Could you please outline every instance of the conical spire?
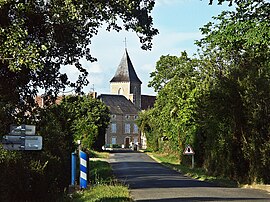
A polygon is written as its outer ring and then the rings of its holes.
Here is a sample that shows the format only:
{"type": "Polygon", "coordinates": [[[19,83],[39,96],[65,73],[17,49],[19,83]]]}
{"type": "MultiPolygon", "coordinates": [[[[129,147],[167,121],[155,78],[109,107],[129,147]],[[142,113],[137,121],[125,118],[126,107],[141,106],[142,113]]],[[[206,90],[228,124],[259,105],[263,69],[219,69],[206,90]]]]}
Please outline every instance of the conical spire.
{"type": "Polygon", "coordinates": [[[125,49],[125,52],[118,67],[116,72],[114,76],[111,80],[110,82],[127,82],[142,83],[138,77],[133,66],[128,54],[127,49],[125,49]]]}

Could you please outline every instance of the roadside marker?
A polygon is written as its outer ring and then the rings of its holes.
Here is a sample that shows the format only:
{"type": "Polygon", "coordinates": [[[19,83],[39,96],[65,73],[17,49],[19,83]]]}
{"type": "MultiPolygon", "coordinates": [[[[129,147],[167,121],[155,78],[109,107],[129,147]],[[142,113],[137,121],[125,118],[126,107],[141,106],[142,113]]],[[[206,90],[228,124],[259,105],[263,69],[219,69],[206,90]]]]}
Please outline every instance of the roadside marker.
{"type": "Polygon", "coordinates": [[[187,145],[183,153],[185,155],[191,155],[192,157],[192,170],[194,167],[194,157],[195,153],[190,145],[187,145]]]}
{"type": "Polygon", "coordinates": [[[187,145],[183,153],[185,155],[194,155],[195,153],[191,147],[190,145],[187,145]]]}
{"type": "Polygon", "coordinates": [[[87,174],[88,170],[87,163],[87,154],[85,152],[81,151],[80,152],[80,188],[84,189],[87,188],[87,174]]]}

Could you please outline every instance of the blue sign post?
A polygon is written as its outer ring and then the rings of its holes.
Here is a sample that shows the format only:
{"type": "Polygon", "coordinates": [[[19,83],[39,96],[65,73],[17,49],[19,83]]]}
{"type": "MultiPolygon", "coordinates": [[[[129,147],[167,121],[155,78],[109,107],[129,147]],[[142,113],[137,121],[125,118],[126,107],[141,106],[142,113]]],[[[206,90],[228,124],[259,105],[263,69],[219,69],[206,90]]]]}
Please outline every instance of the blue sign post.
{"type": "Polygon", "coordinates": [[[81,151],[80,152],[80,188],[84,189],[87,188],[87,174],[88,172],[87,161],[88,163],[87,158],[87,154],[85,152],[81,151]]]}
{"type": "Polygon", "coordinates": [[[75,152],[74,151],[71,155],[71,185],[74,186],[75,186],[76,178],[76,160],[77,156],[75,152]]]}

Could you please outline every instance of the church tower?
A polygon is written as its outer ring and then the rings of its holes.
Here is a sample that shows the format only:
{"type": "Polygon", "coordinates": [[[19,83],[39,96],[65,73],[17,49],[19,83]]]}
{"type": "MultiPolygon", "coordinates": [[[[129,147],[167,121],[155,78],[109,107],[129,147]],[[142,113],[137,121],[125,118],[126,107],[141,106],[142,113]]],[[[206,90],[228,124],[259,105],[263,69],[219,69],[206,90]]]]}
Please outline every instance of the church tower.
{"type": "Polygon", "coordinates": [[[125,52],[114,76],[111,80],[110,83],[110,90],[112,94],[124,95],[127,99],[131,101],[134,105],[140,109],[141,107],[141,85],[142,83],[138,77],[133,66],[128,54],[127,49],[125,49],[125,52]]]}

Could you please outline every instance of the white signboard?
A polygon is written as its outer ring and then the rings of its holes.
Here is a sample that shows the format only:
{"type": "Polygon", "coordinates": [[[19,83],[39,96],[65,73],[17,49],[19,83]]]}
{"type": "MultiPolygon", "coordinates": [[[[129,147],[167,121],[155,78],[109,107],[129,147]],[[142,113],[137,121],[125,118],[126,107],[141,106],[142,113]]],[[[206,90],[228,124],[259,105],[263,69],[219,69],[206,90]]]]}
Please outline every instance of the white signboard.
{"type": "Polygon", "coordinates": [[[42,148],[42,136],[26,136],[25,141],[25,145],[23,146],[25,146],[24,150],[41,150],[42,148]]]}
{"type": "Polygon", "coordinates": [[[28,135],[35,135],[36,130],[34,129],[36,129],[35,125],[19,125],[21,126],[15,125],[11,125],[10,128],[10,135],[25,135],[23,134],[28,135]]]}
{"type": "Polygon", "coordinates": [[[2,144],[3,142],[3,148],[7,150],[41,150],[42,148],[42,136],[14,136],[7,135],[9,136],[4,136],[3,139],[2,144]]]}
{"type": "Polygon", "coordinates": [[[4,144],[2,145],[4,149],[9,150],[22,150],[21,144],[4,144]]]}

